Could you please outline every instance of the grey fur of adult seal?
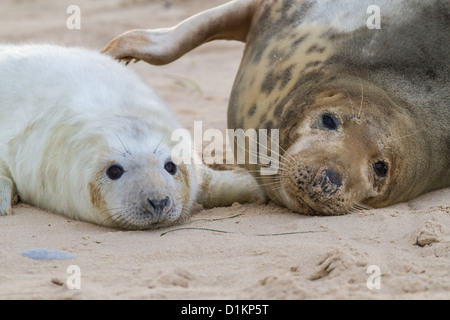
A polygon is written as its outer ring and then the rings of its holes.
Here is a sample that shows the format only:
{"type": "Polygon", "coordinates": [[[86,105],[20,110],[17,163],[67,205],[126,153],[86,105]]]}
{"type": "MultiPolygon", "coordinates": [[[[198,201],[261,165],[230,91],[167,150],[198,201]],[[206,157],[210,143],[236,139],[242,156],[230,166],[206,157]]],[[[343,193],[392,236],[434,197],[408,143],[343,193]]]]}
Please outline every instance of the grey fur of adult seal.
{"type": "MultiPolygon", "coordinates": [[[[153,64],[168,63],[205,42],[220,39],[246,41],[246,47],[231,95],[228,112],[228,128],[278,128],[280,132],[280,143],[283,153],[280,173],[272,177],[258,177],[265,191],[271,199],[298,212],[329,215],[343,214],[356,209],[385,206],[410,199],[423,193],[450,186],[450,1],[385,0],[313,1],[291,0],[237,0],[193,16],[173,28],[153,30],[133,30],[113,39],[104,50],[118,59],[141,59],[153,64]],[[369,29],[366,23],[370,15],[366,9],[377,4],[381,13],[381,30],[369,29]]],[[[246,165],[254,173],[259,166],[246,165]]]]}
{"type": "Polygon", "coordinates": [[[171,151],[178,142],[171,140],[172,132],[181,127],[172,112],[150,87],[134,73],[107,56],[90,50],[46,45],[28,45],[24,46],[0,45],[0,216],[13,212],[11,206],[18,200],[76,219],[87,221],[107,226],[128,229],[147,229],[166,226],[183,221],[189,217],[194,201],[198,201],[206,207],[230,205],[235,202],[256,201],[260,196],[257,183],[241,169],[228,171],[214,171],[194,160],[176,164],[171,151]]]}

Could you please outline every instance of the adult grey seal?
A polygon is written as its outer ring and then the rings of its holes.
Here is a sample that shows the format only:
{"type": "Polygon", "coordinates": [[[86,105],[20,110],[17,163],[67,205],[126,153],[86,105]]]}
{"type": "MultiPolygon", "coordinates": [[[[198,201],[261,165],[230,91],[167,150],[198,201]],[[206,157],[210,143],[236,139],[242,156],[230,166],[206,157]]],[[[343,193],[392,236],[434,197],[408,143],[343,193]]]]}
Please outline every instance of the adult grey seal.
{"type": "Polygon", "coordinates": [[[256,175],[269,198],[297,212],[324,215],[339,215],[363,208],[382,207],[410,199],[423,193],[450,186],[450,5],[450,1],[382,0],[348,0],[344,1],[322,0],[236,0],[196,15],[171,28],[152,30],[132,30],[112,40],[104,51],[118,59],[127,60],[138,59],[153,64],[169,63],[194,48],[206,42],[220,39],[245,41],[246,49],[232,90],[228,112],[228,128],[279,129],[281,156],[280,171],[274,176],[258,176],[259,165],[245,165],[256,175]]]}

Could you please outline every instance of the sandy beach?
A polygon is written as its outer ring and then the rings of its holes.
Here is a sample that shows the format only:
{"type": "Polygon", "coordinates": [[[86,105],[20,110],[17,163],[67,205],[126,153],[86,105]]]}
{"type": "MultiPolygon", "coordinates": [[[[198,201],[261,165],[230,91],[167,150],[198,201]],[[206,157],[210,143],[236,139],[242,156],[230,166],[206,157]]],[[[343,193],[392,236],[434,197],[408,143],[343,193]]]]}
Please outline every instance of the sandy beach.
{"type": "MultiPolygon", "coordinates": [[[[15,206],[13,215],[0,217],[0,299],[298,299],[450,299],[450,189],[442,189],[390,207],[335,217],[303,216],[271,203],[264,205],[249,204],[205,210],[198,204],[189,224],[151,231],[122,231],[73,220],[21,203],[15,206]],[[70,253],[75,258],[66,260],[35,260],[22,256],[21,251],[42,248],[70,253]],[[68,289],[68,267],[76,265],[81,273],[80,289],[68,289]]],[[[70,46],[81,46],[100,50],[115,36],[130,29],[168,27],[195,13],[226,2],[222,0],[100,0],[96,1],[4,0],[0,2],[0,42],[5,43],[52,43],[70,46]],[[81,29],[69,30],[66,25],[68,5],[77,4],[81,10],[81,29]]],[[[140,62],[129,66],[157,91],[176,113],[181,123],[191,131],[196,120],[203,121],[204,129],[215,128],[225,131],[227,103],[244,47],[243,43],[218,41],[194,50],[181,59],[167,66],[156,67],[140,62]]]]}

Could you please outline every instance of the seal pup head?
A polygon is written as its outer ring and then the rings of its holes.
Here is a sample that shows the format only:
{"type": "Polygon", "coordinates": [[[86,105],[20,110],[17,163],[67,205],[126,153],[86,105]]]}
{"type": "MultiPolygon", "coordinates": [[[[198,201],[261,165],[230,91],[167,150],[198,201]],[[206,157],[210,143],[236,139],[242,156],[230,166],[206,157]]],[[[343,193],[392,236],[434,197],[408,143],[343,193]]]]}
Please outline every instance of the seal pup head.
{"type": "Polygon", "coordinates": [[[158,136],[154,131],[151,135],[147,131],[143,122],[137,118],[128,120],[124,119],[123,124],[130,122],[119,130],[107,136],[109,147],[100,152],[98,148],[94,152],[99,153],[96,170],[92,172],[86,187],[89,195],[89,201],[93,209],[91,218],[94,222],[124,229],[148,229],[167,226],[184,220],[189,217],[190,209],[196,194],[195,185],[195,175],[192,167],[183,163],[175,164],[171,158],[172,147],[164,134],[158,136]]]}

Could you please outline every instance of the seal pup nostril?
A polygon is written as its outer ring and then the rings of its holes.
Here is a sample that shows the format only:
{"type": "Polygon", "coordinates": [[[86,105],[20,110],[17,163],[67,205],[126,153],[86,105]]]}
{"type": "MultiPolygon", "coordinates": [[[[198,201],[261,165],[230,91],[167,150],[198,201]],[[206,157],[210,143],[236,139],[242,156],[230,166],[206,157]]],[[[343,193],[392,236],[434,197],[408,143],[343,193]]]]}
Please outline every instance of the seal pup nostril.
{"type": "Polygon", "coordinates": [[[172,206],[172,200],[170,196],[167,196],[165,200],[165,207],[169,208],[169,210],[172,206]]]}

